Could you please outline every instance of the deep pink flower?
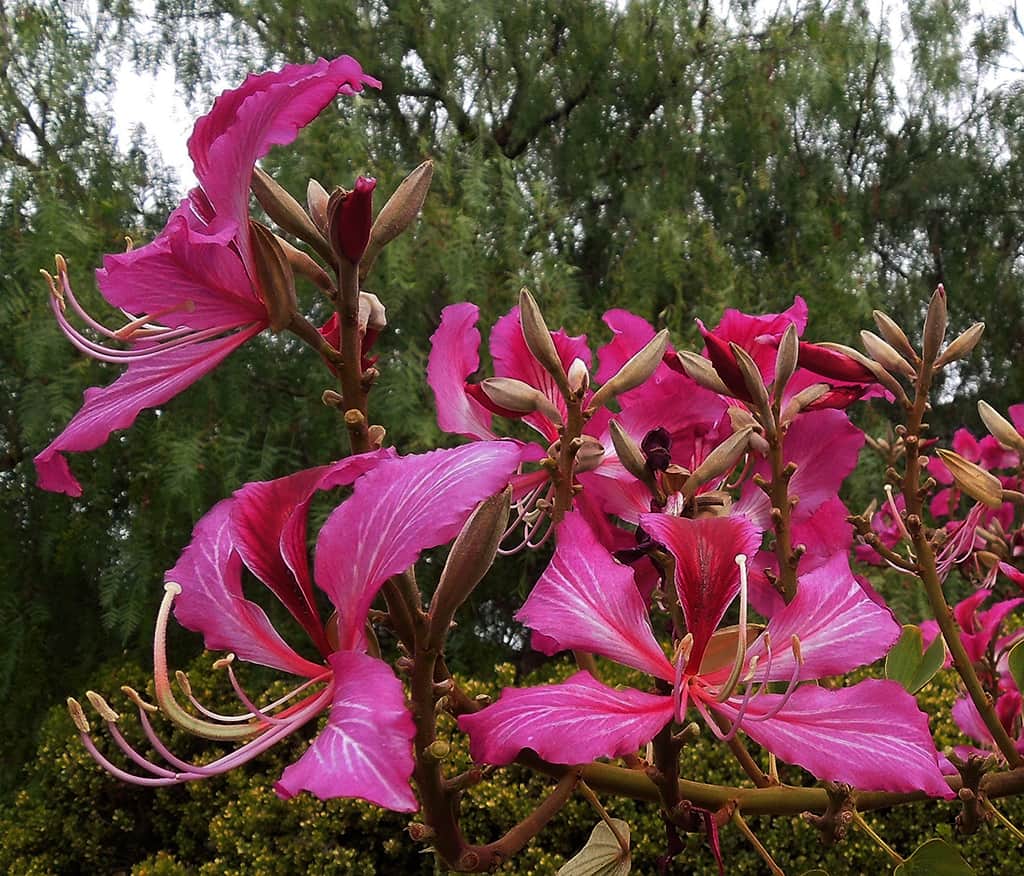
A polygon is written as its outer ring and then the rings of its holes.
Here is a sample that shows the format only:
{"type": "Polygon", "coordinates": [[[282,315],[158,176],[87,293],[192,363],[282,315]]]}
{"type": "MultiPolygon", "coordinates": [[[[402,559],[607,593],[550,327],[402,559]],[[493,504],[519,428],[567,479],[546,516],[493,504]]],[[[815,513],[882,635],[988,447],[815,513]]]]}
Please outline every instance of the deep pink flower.
{"type": "Polygon", "coordinates": [[[340,253],[353,264],[359,262],[368,243],[372,224],[372,195],[376,185],[376,179],[359,176],[352,191],[345,195],[329,218],[329,228],[332,243],[336,252],[340,253]]]}
{"type": "Polygon", "coordinates": [[[193,765],[176,758],[156,736],[142,707],[139,716],[156,750],[174,770],[145,760],[128,746],[113,723],[109,731],[131,760],[150,775],[132,775],[106,760],[86,733],[82,738],[94,757],[114,775],[137,784],[166,785],[208,777],[243,763],[328,710],[328,723],[300,759],[284,771],[275,789],[285,798],[307,789],[321,798],[360,797],[389,809],[414,812],[418,804],[411,790],[413,721],[406,708],[403,687],[388,664],[368,652],[366,625],[371,604],[384,581],[413,565],[422,550],[448,542],[457,534],[476,505],[505,486],[521,455],[512,442],[489,442],[401,458],[389,450],[362,455],[272,481],[249,484],[213,508],[196,526],[191,543],[167,577],[167,591],[157,625],[155,672],[158,704],[177,725],[208,738],[245,741],[241,747],[211,764],[193,765]],[[272,667],[304,680],[282,700],[258,708],[245,693],[228,663],[228,673],[245,710],[240,716],[223,716],[208,711],[186,690],[193,708],[211,720],[197,718],[176,706],[169,679],[163,642],[171,606],[179,623],[203,635],[208,650],[228,650],[242,660],[272,667]],[[245,597],[242,586],[243,566],[259,579],[307,632],[320,658],[308,660],[286,643],[259,605],[245,597]],[[354,483],[353,494],[330,514],[319,533],[311,575],[306,548],[308,510],[315,493],[354,483]],[[336,609],[325,624],[314,598],[313,579],[336,609]]]}
{"type": "Polygon", "coordinates": [[[76,347],[95,359],[129,367],[113,384],[86,390],[83,406],[60,435],[35,458],[39,487],[78,496],[82,490],[61,453],[92,450],[104,443],[112,432],[129,427],[142,410],[162,405],[213,369],[230,353],[269,325],[268,310],[256,274],[249,224],[249,189],[254,163],[276,145],[287,144],[340,93],[353,95],[365,86],[380,87],[379,81],[363,73],[359,64],[347,55],[329,62],[322,59],[311,65],[289,65],[278,71],[249,76],[239,88],[221,94],[208,114],[198,120],[188,146],[199,184],[175,210],[161,234],[149,245],[121,254],[107,256],[96,276],[104,299],[129,315],[129,324],[112,331],[84,312],[61,268],[51,302],[61,328],[76,347]],[[69,308],[103,341],[92,340],[71,324],[69,308]],[[110,341],[127,344],[127,349],[112,345],[110,341]]]}
{"type": "Polygon", "coordinates": [[[629,570],[615,563],[577,515],[569,515],[561,525],[555,556],[518,616],[553,648],[590,651],[648,673],[672,688],[671,696],[610,688],[582,671],[561,684],[519,690],[506,689],[496,703],[458,721],[471,738],[471,753],[476,761],[505,765],[525,747],[556,763],[576,763],[633,753],[672,720],[683,721],[688,705],[693,705],[715,735],[725,739],[740,730],[783,759],[803,766],[819,778],[849,783],[864,789],[924,792],[947,798],[953,795],[942,778],[926,718],[910,695],[894,682],[871,680],[838,691],[798,683],[845,672],[882,657],[901,632],[890,612],[872,602],[853,578],[843,554],[801,579],[796,600],[775,614],[763,630],[747,627],[741,602],[741,627],[715,631],[736,593],[743,599],[743,578],[735,557],[756,547],[761,534],[742,518],[681,519],[663,515],[644,515],[640,524],[671,552],[676,562],[675,586],[688,634],[675,642],[671,662],[654,637],[646,609],[629,570]],[[785,693],[767,693],[767,683],[787,682],[785,693]]]}
{"type": "MultiPolygon", "coordinates": [[[[979,611],[980,606],[993,594],[990,590],[980,589],[956,605],[953,610],[954,617],[961,631],[961,640],[972,662],[979,664],[996,644],[996,637],[1005,618],[1018,606],[1024,602],[1024,597],[997,602],[985,611],[979,611]]],[[[924,646],[927,647],[940,633],[936,620],[925,620],[920,625],[924,646]]],[[[947,667],[952,665],[951,657],[947,654],[945,663],[947,667]]]]}

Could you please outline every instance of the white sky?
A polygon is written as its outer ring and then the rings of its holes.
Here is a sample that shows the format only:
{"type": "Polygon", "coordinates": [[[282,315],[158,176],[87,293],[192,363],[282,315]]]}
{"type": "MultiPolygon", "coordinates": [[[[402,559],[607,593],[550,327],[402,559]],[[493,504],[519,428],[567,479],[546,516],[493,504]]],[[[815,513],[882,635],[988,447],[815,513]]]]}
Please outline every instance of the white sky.
{"type": "MultiPolygon", "coordinates": [[[[156,74],[138,74],[126,62],[122,68],[113,102],[117,134],[122,143],[128,143],[133,129],[140,124],[156,142],[164,161],[177,171],[182,193],[196,183],[186,149],[186,142],[194,122],[194,114],[190,112],[176,87],[173,69],[165,66],[156,74]]],[[[887,21],[891,38],[897,50],[896,69],[910,69],[909,46],[901,42],[901,16],[907,0],[868,0],[873,21],[887,21]]],[[[990,16],[1006,16],[1012,8],[1013,0],[971,0],[971,11],[981,11],[990,16]]],[[[1011,29],[1011,45],[1018,64],[1024,64],[1024,40],[1011,29]]],[[[991,84],[1021,77],[1020,71],[1007,70],[1004,75],[991,84]]]]}

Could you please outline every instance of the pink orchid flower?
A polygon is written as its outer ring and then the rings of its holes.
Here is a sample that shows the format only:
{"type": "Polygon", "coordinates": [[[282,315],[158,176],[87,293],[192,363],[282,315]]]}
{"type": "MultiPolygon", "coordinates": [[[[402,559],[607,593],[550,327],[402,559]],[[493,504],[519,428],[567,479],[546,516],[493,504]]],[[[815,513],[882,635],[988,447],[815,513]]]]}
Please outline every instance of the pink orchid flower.
{"type": "MultiPolygon", "coordinates": [[[[515,379],[539,391],[547,401],[546,410],[522,414],[503,409],[490,400],[482,386],[467,381],[480,367],[479,308],[471,302],[445,307],[438,330],[432,335],[427,377],[435,397],[441,429],[481,441],[495,437],[493,414],[523,421],[538,433],[540,441],[532,446],[530,460],[541,460],[559,437],[567,406],[551,375],[537,362],[524,340],[517,307],[497,321],[489,339],[495,377],[515,379]]],[[[661,364],[646,383],[618,397],[622,412],[614,415],[624,430],[639,446],[651,432],[662,427],[668,435],[669,460],[692,469],[732,430],[723,400],[661,364]]],[[[576,502],[591,523],[609,539],[617,537],[601,515],[612,514],[633,522],[650,508],[650,492],[625,470],[615,453],[609,431],[610,413],[602,408],[585,425],[582,434],[593,442],[585,463],[578,463],[574,473],[583,489],[576,502]]],[[[613,331],[613,340],[598,351],[597,381],[605,382],[617,373],[624,363],[655,337],[655,330],[644,320],[620,309],[607,312],[603,319],[613,331]]],[[[593,358],[585,336],[570,336],[561,330],[550,333],[564,369],[589,378],[593,358]]],[[[516,485],[522,516],[527,517],[549,488],[549,474],[543,470],[524,474],[516,485]]],[[[525,544],[536,544],[528,532],[525,544]]]]}
{"type": "Polygon", "coordinates": [[[760,533],[743,518],[727,517],[692,520],[653,514],[641,518],[642,526],[676,558],[675,588],[688,632],[677,631],[670,661],[654,636],[647,610],[628,569],[617,564],[576,514],[561,523],[555,556],[518,616],[556,648],[590,651],[653,676],[665,694],[610,688],[582,670],[563,683],[526,689],[506,689],[495,704],[459,719],[460,727],[471,735],[471,753],[477,762],[508,764],[526,747],[552,762],[573,764],[634,753],[672,721],[682,721],[691,704],[716,736],[726,740],[741,731],[783,760],[803,766],[819,778],[851,784],[859,788],[926,793],[948,799],[953,794],[942,778],[926,718],[910,695],[896,682],[869,680],[837,691],[800,683],[846,672],[882,657],[901,632],[891,613],[872,602],[853,578],[843,554],[801,579],[797,597],[760,629],[747,624],[745,576],[738,556],[751,553],[759,543],[760,533]],[[716,630],[727,607],[740,596],[740,627],[716,630]],[[787,682],[784,693],[766,692],[771,682],[787,682]]]}
{"type": "Polygon", "coordinates": [[[422,551],[452,540],[480,501],[502,489],[520,460],[520,449],[510,442],[490,442],[399,458],[390,450],[361,455],[268,482],[250,483],[207,513],[195,527],[192,542],[169,573],[157,625],[154,654],[157,702],[170,720],[196,735],[244,745],[209,764],[191,764],[174,755],[154,732],[147,713],[157,709],[133,694],[146,735],[167,766],[148,761],[126,742],[108,705],[89,693],[116,744],[144,775],[118,768],[100,752],[81,723],[82,739],[92,756],[114,776],[135,784],[162,786],[211,777],[246,762],[323,713],[330,713],[325,727],[297,762],[286,768],[275,788],[282,798],[306,789],[322,799],[355,796],[403,813],[419,808],[408,782],[413,769],[412,741],[414,728],[400,681],[367,640],[367,618],[372,601],[386,580],[411,566],[422,551]],[[171,690],[164,644],[170,609],[184,627],[203,634],[207,649],[231,651],[224,663],[244,711],[237,715],[216,714],[196,700],[182,674],[178,678],[194,712],[178,704],[171,690]],[[261,581],[309,635],[321,659],[309,660],[291,648],[277,632],[260,606],[242,594],[243,566],[261,581]],[[353,494],[330,514],[319,533],[313,569],[316,583],[337,610],[326,623],[319,618],[305,546],[309,508],[315,493],[354,483],[353,494]],[[271,704],[259,706],[246,694],[232,668],[234,656],[303,678],[297,688],[271,704]]]}
{"type": "Polygon", "coordinates": [[[188,148],[199,183],[173,213],[160,235],[146,246],[106,258],[96,277],[105,300],[128,315],[129,323],[113,331],[88,314],[77,301],[61,261],[50,301],[61,328],[77,348],[100,361],[129,366],[110,386],[86,390],[83,406],[60,435],[35,458],[40,488],[79,496],[82,490],[61,453],[96,449],[115,431],[129,427],[142,410],[162,405],[216,367],[229,354],[270,325],[268,307],[258,281],[249,224],[249,190],[254,163],[276,145],[287,144],[340,93],[350,95],[381,82],[365,74],[356,60],[344,55],[329,62],[322,59],[311,65],[289,65],[278,71],[249,76],[240,87],[220,95],[210,112],[196,123],[188,148]],[[68,309],[105,341],[98,343],[72,326],[68,309]],[[127,343],[127,349],[112,345],[110,341],[127,343]]]}

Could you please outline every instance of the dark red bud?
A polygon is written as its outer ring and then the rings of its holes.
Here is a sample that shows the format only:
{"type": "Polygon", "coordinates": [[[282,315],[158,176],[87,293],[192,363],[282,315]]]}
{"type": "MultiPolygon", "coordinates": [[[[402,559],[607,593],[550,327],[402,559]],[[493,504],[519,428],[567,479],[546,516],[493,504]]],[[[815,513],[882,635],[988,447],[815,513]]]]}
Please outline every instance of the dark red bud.
{"type": "Polygon", "coordinates": [[[860,363],[842,353],[814,344],[801,341],[799,345],[798,365],[814,373],[833,380],[870,383],[876,383],[874,375],[860,363]]]}
{"type": "Polygon", "coordinates": [[[722,340],[699,324],[706,345],[708,356],[717,374],[730,390],[735,398],[748,402],[752,401],[750,394],[746,387],[746,382],[727,341],[722,340]]]}
{"type": "Polygon", "coordinates": [[[332,195],[328,205],[328,215],[330,242],[335,251],[354,265],[359,262],[368,243],[373,220],[372,211],[372,196],[377,182],[374,178],[359,177],[356,181],[354,190],[347,192],[337,191],[332,195]]]}
{"type": "Polygon", "coordinates": [[[834,387],[815,401],[805,407],[803,411],[810,411],[826,409],[844,409],[854,402],[861,398],[868,388],[867,384],[855,386],[844,386],[834,387]]]}

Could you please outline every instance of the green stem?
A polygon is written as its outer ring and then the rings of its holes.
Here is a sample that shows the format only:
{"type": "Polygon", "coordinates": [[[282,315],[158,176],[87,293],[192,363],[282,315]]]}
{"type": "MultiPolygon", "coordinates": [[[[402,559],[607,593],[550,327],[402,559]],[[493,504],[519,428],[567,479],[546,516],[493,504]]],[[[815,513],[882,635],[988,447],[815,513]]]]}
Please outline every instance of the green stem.
{"type": "Polygon", "coordinates": [[[986,809],[990,812],[1009,830],[1016,836],[1018,840],[1024,842],[1024,833],[1019,829],[1001,813],[999,812],[989,800],[985,799],[983,802],[986,809]]]}
{"type": "Polygon", "coordinates": [[[732,820],[759,854],[765,862],[774,876],[785,876],[784,872],[774,860],[768,851],[759,840],[746,822],[742,817],[738,808],[733,811],[732,820]]]}
{"type": "Polygon", "coordinates": [[[868,825],[858,811],[854,810],[852,813],[854,822],[871,838],[894,863],[898,865],[904,863],[905,859],[901,856],[891,847],[868,825]]]}

